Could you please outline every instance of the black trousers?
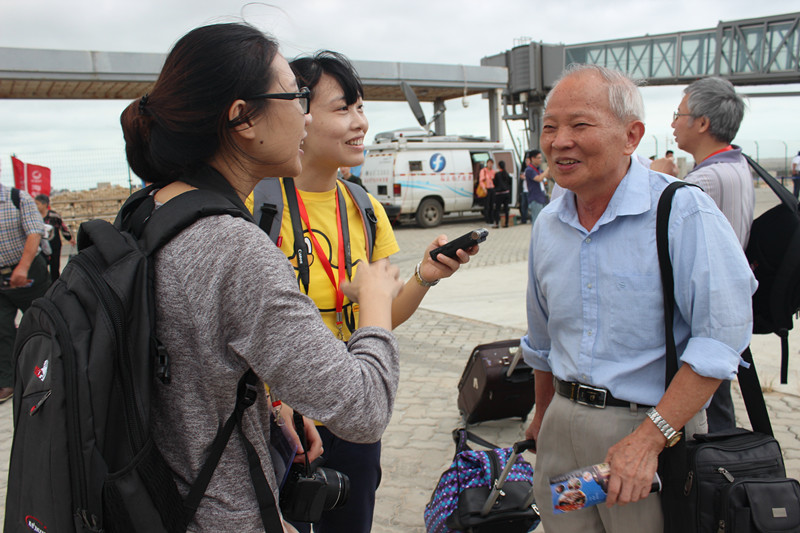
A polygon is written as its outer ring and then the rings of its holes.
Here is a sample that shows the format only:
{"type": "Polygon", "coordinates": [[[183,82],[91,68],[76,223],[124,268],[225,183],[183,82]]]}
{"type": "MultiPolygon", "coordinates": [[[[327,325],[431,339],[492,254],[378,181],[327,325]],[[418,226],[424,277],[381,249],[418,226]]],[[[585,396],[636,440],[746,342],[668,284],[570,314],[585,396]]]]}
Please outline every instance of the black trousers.
{"type": "Polygon", "coordinates": [[[487,223],[491,223],[494,221],[495,201],[495,192],[494,188],[489,188],[491,189],[487,189],[487,194],[484,199],[485,213],[485,220],[487,223]]]}
{"type": "Polygon", "coordinates": [[[505,225],[508,225],[509,210],[510,192],[504,191],[495,194],[495,199],[494,220],[495,225],[498,225],[502,214],[505,214],[505,225]]]}
{"type": "Polygon", "coordinates": [[[52,239],[50,242],[52,252],[48,259],[48,264],[51,281],[57,280],[60,274],[60,262],[62,245],[60,239],[52,239]]]}
{"type": "Polygon", "coordinates": [[[32,301],[45,293],[51,282],[47,272],[47,267],[44,257],[39,253],[32,263],[27,278],[34,280],[33,285],[29,287],[9,289],[0,289],[0,388],[13,386],[15,361],[13,359],[13,351],[17,329],[15,323],[15,319],[18,311],[26,312],[32,301]]]}

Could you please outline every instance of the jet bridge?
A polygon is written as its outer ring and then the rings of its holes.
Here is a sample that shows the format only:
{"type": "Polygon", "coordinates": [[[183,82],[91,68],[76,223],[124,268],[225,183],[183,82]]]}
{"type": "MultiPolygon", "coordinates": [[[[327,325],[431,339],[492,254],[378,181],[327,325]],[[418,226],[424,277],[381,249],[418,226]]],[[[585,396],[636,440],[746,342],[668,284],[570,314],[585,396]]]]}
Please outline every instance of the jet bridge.
{"type": "Polygon", "coordinates": [[[506,66],[509,70],[509,86],[503,97],[505,120],[525,120],[531,148],[537,146],[544,98],[566,66],[575,63],[595,64],[619,70],[650,85],[683,85],[705,76],[718,76],[729,80],[735,85],[787,84],[800,82],[800,13],[788,14],[718,23],[716,28],[570,45],[554,45],[532,42],[482,60],[481,65],[506,66]]]}

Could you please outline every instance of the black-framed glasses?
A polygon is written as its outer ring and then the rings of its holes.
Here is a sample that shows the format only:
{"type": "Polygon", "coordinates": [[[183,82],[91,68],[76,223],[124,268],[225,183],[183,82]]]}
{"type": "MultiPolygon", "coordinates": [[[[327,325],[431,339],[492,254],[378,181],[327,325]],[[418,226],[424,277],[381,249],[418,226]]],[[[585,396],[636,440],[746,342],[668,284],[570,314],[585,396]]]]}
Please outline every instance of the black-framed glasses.
{"type": "Polygon", "coordinates": [[[299,92],[289,93],[270,93],[260,94],[245,98],[245,100],[262,99],[298,100],[305,115],[309,113],[310,95],[310,90],[306,87],[302,87],[299,92]]]}
{"type": "Polygon", "coordinates": [[[673,114],[673,121],[675,121],[681,116],[692,116],[692,114],[690,113],[680,113],[679,111],[675,111],[673,114]]]}

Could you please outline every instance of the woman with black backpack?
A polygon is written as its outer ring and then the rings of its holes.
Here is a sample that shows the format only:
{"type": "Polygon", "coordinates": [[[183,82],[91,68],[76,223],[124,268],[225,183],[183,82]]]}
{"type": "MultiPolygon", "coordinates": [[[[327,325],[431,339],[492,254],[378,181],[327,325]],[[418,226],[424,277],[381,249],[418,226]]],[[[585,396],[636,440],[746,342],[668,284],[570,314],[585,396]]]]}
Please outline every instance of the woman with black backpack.
{"type": "MultiPolygon", "coordinates": [[[[389,421],[398,380],[398,352],[392,332],[391,304],[401,287],[397,269],[388,263],[360,265],[353,281],[341,283],[343,292],[360,306],[361,326],[345,345],[324,325],[313,302],[300,292],[289,261],[253,222],[243,203],[261,177],[297,175],[301,169],[302,144],[310,120],[307,89],[300,88],[286,60],[278,53],[278,43],[246,24],[218,24],[195,29],[179,40],[171,51],[151,92],[131,103],[121,116],[129,165],[139,177],[160,187],[155,193],[155,204],[162,210],[176,197],[195,188],[214,191],[244,213],[243,217],[207,216],[198,220],[162,247],[155,257],[156,332],[170,358],[171,384],[156,381],[152,409],[154,441],[171,468],[180,493],[185,497],[205,461],[211,442],[234,406],[239,378],[250,367],[281,399],[350,440],[368,443],[379,439],[389,421]]],[[[234,432],[189,527],[189,531],[263,531],[266,527],[250,477],[244,437],[251,442],[276,501],[279,495],[269,450],[271,409],[263,387],[258,387],[255,404],[244,412],[241,432],[234,432]]],[[[309,444],[311,460],[322,451],[318,441],[309,444]]]]}

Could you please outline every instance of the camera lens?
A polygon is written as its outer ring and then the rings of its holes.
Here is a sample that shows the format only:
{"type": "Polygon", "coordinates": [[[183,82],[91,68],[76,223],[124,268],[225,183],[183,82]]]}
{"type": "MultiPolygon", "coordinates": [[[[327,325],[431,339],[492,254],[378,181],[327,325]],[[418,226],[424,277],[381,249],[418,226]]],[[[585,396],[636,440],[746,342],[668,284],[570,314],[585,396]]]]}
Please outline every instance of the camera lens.
{"type": "Polygon", "coordinates": [[[316,472],[325,482],[325,497],[324,510],[331,510],[344,505],[349,497],[349,480],[348,476],[338,471],[329,468],[319,467],[316,472]]]}

